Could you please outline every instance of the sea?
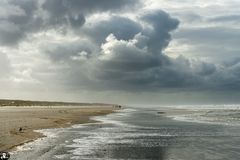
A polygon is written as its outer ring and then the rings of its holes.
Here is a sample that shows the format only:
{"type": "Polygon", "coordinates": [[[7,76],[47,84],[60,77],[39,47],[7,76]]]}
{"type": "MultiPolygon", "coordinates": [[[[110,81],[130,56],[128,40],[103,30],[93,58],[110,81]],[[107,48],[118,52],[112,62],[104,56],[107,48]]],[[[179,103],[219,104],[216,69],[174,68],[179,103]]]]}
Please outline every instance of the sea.
{"type": "MultiPolygon", "coordinates": [[[[10,160],[240,160],[240,110],[238,105],[228,106],[179,106],[176,108],[187,108],[196,112],[185,114],[165,114],[161,107],[128,107],[115,113],[104,116],[92,117],[99,122],[93,123],[77,125],[67,128],[37,130],[47,136],[45,137],[18,147],[16,151],[12,152],[10,160]]],[[[175,110],[171,106],[169,110],[175,110]]]]}

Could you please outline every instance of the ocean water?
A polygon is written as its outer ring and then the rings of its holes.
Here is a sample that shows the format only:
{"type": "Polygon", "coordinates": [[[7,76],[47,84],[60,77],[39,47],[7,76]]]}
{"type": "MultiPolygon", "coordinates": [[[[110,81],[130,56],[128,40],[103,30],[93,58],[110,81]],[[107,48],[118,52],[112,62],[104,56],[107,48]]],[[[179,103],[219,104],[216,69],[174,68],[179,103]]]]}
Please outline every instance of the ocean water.
{"type": "Polygon", "coordinates": [[[142,159],[165,160],[240,160],[240,125],[239,127],[240,112],[238,109],[224,110],[219,109],[215,110],[209,109],[205,112],[198,115],[178,115],[169,117],[162,114],[158,114],[159,109],[153,108],[128,108],[107,116],[93,117],[100,122],[93,124],[75,125],[71,128],[39,130],[48,137],[32,142],[19,147],[17,151],[12,153],[11,159],[16,160],[89,160],[108,160],[138,160],[142,159]]]}

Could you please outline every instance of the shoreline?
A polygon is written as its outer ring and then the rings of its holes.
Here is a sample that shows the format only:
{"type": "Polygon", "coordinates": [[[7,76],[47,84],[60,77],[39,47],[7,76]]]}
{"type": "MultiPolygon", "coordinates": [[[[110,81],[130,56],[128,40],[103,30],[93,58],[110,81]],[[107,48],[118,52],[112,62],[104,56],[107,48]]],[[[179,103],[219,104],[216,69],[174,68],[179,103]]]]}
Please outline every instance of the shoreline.
{"type": "Polygon", "coordinates": [[[33,141],[39,138],[46,137],[41,133],[35,131],[38,130],[45,129],[62,128],[66,128],[76,124],[93,123],[97,121],[91,120],[91,116],[99,116],[108,114],[113,113],[117,110],[114,106],[110,105],[103,106],[44,106],[22,106],[0,107],[0,124],[1,128],[0,133],[0,151],[14,151],[17,147],[33,141]]]}

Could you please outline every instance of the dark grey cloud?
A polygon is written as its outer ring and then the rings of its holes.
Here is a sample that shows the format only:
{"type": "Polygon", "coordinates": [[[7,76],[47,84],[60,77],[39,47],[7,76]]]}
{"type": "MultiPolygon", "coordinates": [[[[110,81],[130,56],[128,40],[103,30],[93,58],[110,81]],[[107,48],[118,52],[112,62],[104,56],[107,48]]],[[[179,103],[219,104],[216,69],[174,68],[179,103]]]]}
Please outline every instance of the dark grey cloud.
{"type": "Polygon", "coordinates": [[[77,30],[85,23],[86,19],[86,15],[92,14],[98,12],[119,11],[126,8],[130,5],[132,7],[139,4],[139,0],[125,0],[121,1],[113,0],[93,1],[81,0],[82,1],[68,0],[47,0],[43,1],[27,0],[10,0],[8,1],[0,2],[2,8],[4,9],[0,15],[0,44],[5,45],[15,45],[30,34],[48,30],[51,29],[58,30],[64,33],[71,29],[77,30]]]}
{"type": "Polygon", "coordinates": [[[85,40],[75,40],[77,41],[63,43],[59,43],[55,42],[56,43],[51,43],[43,44],[42,47],[42,52],[47,54],[50,58],[51,60],[55,62],[70,63],[76,61],[82,61],[90,58],[92,55],[95,49],[95,46],[90,43],[89,41],[85,40]]]}
{"type": "MultiPolygon", "coordinates": [[[[171,71],[173,76],[175,71],[171,68],[171,60],[166,56],[162,53],[163,49],[167,46],[171,38],[170,33],[173,30],[177,28],[179,22],[175,19],[170,17],[166,12],[157,10],[155,11],[146,12],[138,18],[146,25],[141,26],[142,30],[131,39],[126,40],[120,39],[113,34],[109,35],[106,39],[106,43],[102,44],[102,49],[101,54],[98,59],[95,63],[93,70],[94,74],[94,79],[97,79],[104,83],[108,83],[105,85],[110,85],[114,88],[135,89],[137,90],[141,88],[158,88],[170,86],[170,82],[167,74],[171,75],[171,71]]],[[[174,80],[178,79],[175,73],[174,80]]]]}
{"type": "Polygon", "coordinates": [[[196,65],[198,66],[194,68],[196,68],[196,73],[200,75],[201,76],[208,76],[214,74],[217,70],[216,66],[213,64],[212,63],[200,62],[200,64],[196,65]]]}
{"type": "Polygon", "coordinates": [[[78,0],[80,1],[72,0],[46,0],[44,4],[43,3],[43,8],[47,10],[55,15],[62,14],[70,9],[74,12],[86,13],[100,11],[121,10],[119,9],[131,7],[132,8],[137,5],[139,5],[139,0],[120,0],[122,1],[116,0],[100,0],[102,1],[96,0],[90,0],[92,1],[86,0],[78,0]]]}
{"type": "Polygon", "coordinates": [[[100,12],[104,12],[120,10],[126,8],[130,6],[133,8],[141,1],[137,0],[120,0],[122,1],[114,0],[100,0],[102,1],[94,0],[82,0],[78,1],[74,0],[45,0],[45,1],[42,5],[43,9],[48,12],[49,19],[49,25],[55,25],[53,26],[59,25],[66,24],[70,23],[71,26],[76,29],[82,26],[85,22],[85,16],[90,14],[93,13],[100,12]]]}
{"type": "Polygon", "coordinates": [[[37,8],[37,1],[27,0],[18,0],[20,1],[14,0],[10,0],[5,2],[1,4],[3,8],[7,7],[8,8],[12,8],[12,11],[11,9],[3,11],[6,13],[4,15],[0,16],[0,44],[5,45],[13,45],[17,44],[20,40],[26,37],[26,33],[35,30],[36,27],[38,27],[36,19],[34,17],[34,13],[37,8]],[[18,12],[18,14],[13,14],[11,13],[16,13],[14,12],[18,12]]]}
{"type": "Polygon", "coordinates": [[[166,12],[159,10],[155,10],[157,11],[151,11],[143,15],[141,18],[149,24],[151,25],[152,29],[143,31],[145,33],[142,33],[148,35],[149,39],[147,46],[148,45],[149,52],[151,52],[161,53],[162,49],[163,49],[168,46],[169,42],[171,39],[170,33],[169,32],[177,28],[179,22],[177,19],[171,18],[166,12]]]}
{"type": "Polygon", "coordinates": [[[0,23],[0,44],[5,45],[9,45],[17,43],[20,39],[24,37],[24,34],[19,27],[14,25],[15,24],[7,21],[1,20],[0,23]]]}
{"type": "MultiPolygon", "coordinates": [[[[89,73],[87,77],[90,88],[100,89],[107,88],[115,89],[136,90],[146,89],[155,90],[159,90],[160,88],[175,87],[183,87],[196,82],[188,69],[189,65],[188,61],[173,60],[162,53],[164,48],[167,46],[171,38],[170,32],[177,28],[179,21],[171,17],[165,12],[157,10],[148,12],[141,15],[138,22],[126,18],[118,17],[114,17],[114,19],[104,20],[105,23],[97,24],[90,29],[88,28],[82,28],[85,30],[95,31],[94,35],[99,28],[100,36],[95,36],[101,38],[98,43],[95,43],[100,47],[98,53],[95,53],[93,57],[86,59],[87,63],[86,67],[89,73]],[[126,35],[125,28],[127,26],[129,26],[129,30],[126,35]],[[99,46],[99,42],[103,43],[99,46]],[[103,36],[106,39],[103,41],[103,36]],[[112,27],[112,25],[118,27],[112,27]]],[[[72,81],[76,83],[75,85],[81,85],[82,81],[82,71],[81,73],[78,68],[74,74],[70,76],[72,81]]],[[[72,65],[74,63],[68,62],[72,65]]],[[[66,57],[66,62],[68,61],[66,57]]]]}
{"type": "Polygon", "coordinates": [[[240,89],[240,84],[239,86],[240,78],[240,71],[239,73],[240,65],[240,61],[238,60],[236,60],[235,63],[230,63],[232,62],[227,63],[228,65],[223,66],[211,77],[214,84],[212,84],[213,89],[220,90],[229,90],[236,91],[240,89]]]}
{"type": "MultiPolygon", "coordinates": [[[[182,86],[186,83],[184,78],[185,74],[191,74],[184,71],[180,71],[179,67],[184,65],[177,64],[170,58],[163,54],[163,50],[168,44],[171,38],[170,32],[178,27],[179,21],[171,17],[165,11],[154,10],[156,11],[147,11],[138,17],[137,21],[126,17],[114,16],[106,20],[99,20],[89,26],[86,23],[80,32],[93,41],[93,45],[90,45],[82,41],[76,43],[74,42],[62,44],[48,44],[41,48],[44,48],[46,54],[50,56],[53,61],[56,60],[69,65],[70,67],[69,72],[64,71],[64,75],[69,74],[67,77],[71,77],[71,84],[77,86],[87,86],[92,89],[124,89],[128,90],[153,89],[161,89],[159,88],[182,86]],[[84,54],[85,58],[81,58],[84,54]],[[87,72],[83,69],[86,68],[87,72]]],[[[69,84],[69,78],[65,82],[69,84]]]]}
{"type": "MultiPolygon", "coordinates": [[[[174,38],[182,40],[182,42],[197,46],[197,51],[204,52],[203,46],[215,49],[222,50],[222,47],[235,48],[234,52],[238,52],[239,36],[239,30],[234,27],[212,27],[178,28],[180,21],[161,10],[146,10],[137,7],[141,3],[136,0],[66,0],[45,0],[41,1],[27,0],[10,0],[5,3],[0,3],[6,8],[11,8],[0,14],[0,45],[6,47],[15,45],[36,33],[42,33],[34,35],[33,42],[24,45],[21,54],[29,48],[34,48],[32,52],[40,57],[47,59],[36,60],[40,67],[32,68],[28,71],[25,71],[28,66],[24,66],[15,76],[25,76],[25,79],[36,79],[44,84],[53,83],[57,84],[71,90],[80,90],[83,88],[87,90],[112,90],[137,91],[186,90],[239,90],[240,68],[240,61],[236,59],[230,62],[218,63],[206,62],[181,56],[174,58],[169,57],[164,51],[168,46],[172,38],[173,31],[177,30],[174,34],[174,38]],[[134,5],[137,10],[133,15],[128,8],[133,8],[134,5]],[[45,33],[49,39],[41,39],[45,33]],[[39,65],[43,62],[52,66],[39,65]],[[102,18],[100,13],[105,13],[102,18]],[[21,75],[22,71],[27,75],[21,75]]],[[[10,67],[7,56],[0,54],[1,72],[6,72],[10,67]]],[[[192,14],[185,17],[189,22],[204,21],[198,14],[192,14]]],[[[231,17],[217,17],[211,21],[230,21],[231,17]]],[[[30,52],[22,56],[32,55],[30,52]]],[[[220,55],[224,56],[221,51],[220,55]]]]}
{"type": "Polygon", "coordinates": [[[90,25],[88,24],[85,25],[81,31],[81,35],[82,34],[88,37],[98,44],[102,44],[105,40],[108,35],[112,33],[118,39],[127,40],[131,39],[138,33],[142,31],[142,26],[138,23],[128,18],[117,16],[113,16],[106,20],[100,20],[90,25]]]}
{"type": "Polygon", "coordinates": [[[73,11],[72,6],[69,5],[72,3],[72,2],[64,0],[46,0],[41,6],[43,10],[47,12],[47,23],[46,21],[48,27],[55,27],[68,26],[69,23],[73,28],[77,27],[77,28],[82,26],[85,22],[85,16],[84,16],[82,11],[80,10],[79,10],[76,12],[73,11]]]}
{"type": "Polygon", "coordinates": [[[93,43],[84,41],[80,41],[63,44],[55,44],[51,47],[42,47],[47,49],[45,51],[52,59],[68,64],[70,68],[64,71],[64,77],[71,77],[66,79],[65,83],[75,89],[82,87],[95,90],[97,89],[137,91],[158,91],[162,89],[200,90],[228,88],[232,88],[233,84],[240,78],[236,75],[237,68],[232,69],[233,64],[225,65],[217,65],[197,60],[190,60],[182,56],[175,58],[171,58],[163,53],[164,49],[168,44],[171,39],[171,32],[178,27],[179,21],[171,17],[165,12],[157,10],[143,13],[137,21],[122,17],[116,17],[105,20],[101,20],[90,26],[84,26],[81,30],[86,31],[85,36],[89,37],[93,43]],[[124,30],[127,25],[129,30],[124,30]],[[228,84],[231,80],[232,84],[228,84]]]}

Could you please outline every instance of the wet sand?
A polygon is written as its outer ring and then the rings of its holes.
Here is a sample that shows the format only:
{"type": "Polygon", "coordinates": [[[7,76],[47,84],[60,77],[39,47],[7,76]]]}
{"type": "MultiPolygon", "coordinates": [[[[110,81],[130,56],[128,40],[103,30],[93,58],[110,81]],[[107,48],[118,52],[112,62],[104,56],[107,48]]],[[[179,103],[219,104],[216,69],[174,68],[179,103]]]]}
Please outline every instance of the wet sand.
{"type": "Polygon", "coordinates": [[[110,106],[104,106],[69,106],[63,107],[65,106],[59,106],[49,107],[49,106],[17,107],[12,106],[10,107],[0,107],[0,151],[8,151],[12,150],[17,146],[34,140],[43,136],[43,135],[39,133],[34,131],[34,130],[50,128],[68,127],[74,124],[80,124],[84,123],[93,122],[90,118],[92,116],[105,115],[114,112],[114,107],[109,105],[110,106]]]}

